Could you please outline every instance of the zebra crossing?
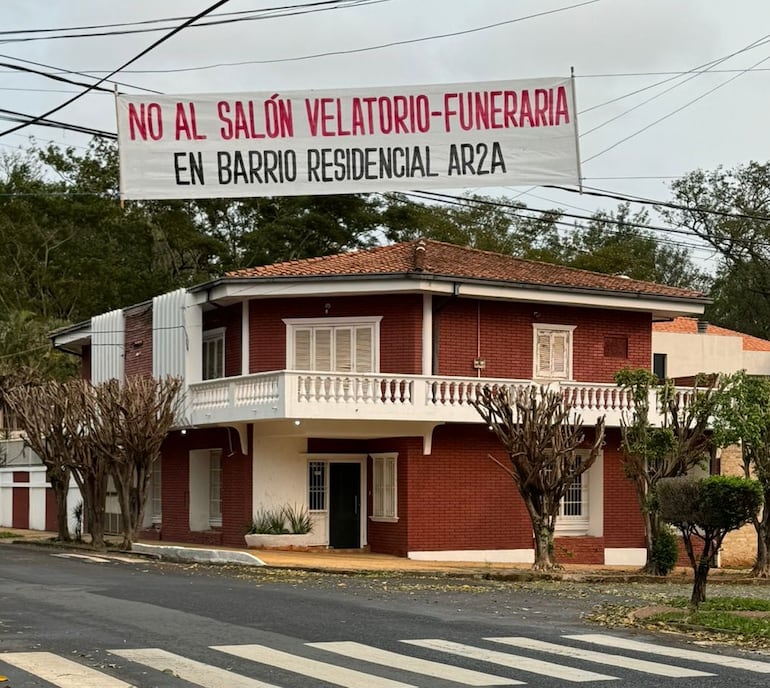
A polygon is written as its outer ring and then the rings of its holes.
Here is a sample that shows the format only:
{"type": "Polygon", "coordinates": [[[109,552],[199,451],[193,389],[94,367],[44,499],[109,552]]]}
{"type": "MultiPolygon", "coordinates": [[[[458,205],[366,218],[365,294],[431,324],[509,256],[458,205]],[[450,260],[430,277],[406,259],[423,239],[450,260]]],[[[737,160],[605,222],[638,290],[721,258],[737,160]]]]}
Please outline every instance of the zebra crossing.
{"type": "Polygon", "coordinates": [[[0,672],[7,681],[2,685],[14,688],[30,685],[41,686],[40,680],[58,688],[143,688],[151,683],[138,683],[130,676],[120,676],[130,667],[140,667],[148,676],[154,687],[164,676],[178,686],[182,682],[204,688],[283,688],[274,678],[261,681],[260,676],[291,674],[346,688],[421,688],[449,683],[475,687],[536,684],[539,677],[557,679],[567,685],[574,683],[616,681],[633,672],[669,679],[697,678],[718,675],[722,669],[770,675],[770,662],[646,642],[605,634],[563,635],[558,642],[547,642],[526,637],[485,637],[470,645],[439,638],[405,639],[399,641],[404,651],[388,650],[353,641],[305,643],[292,652],[259,644],[221,645],[210,646],[216,657],[221,657],[221,666],[158,648],[115,649],[107,651],[116,659],[107,669],[90,667],[76,660],[45,651],[19,652],[0,652],[0,672]],[[473,661],[475,669],[459,666],[461,659],[473,661]],[[231,669],[232,658],[238,658],[237,669],[231,669]],[[39,681],[30,684],[30,675],[39,681]],[[376,672],[386,667],[385,675],[376,672]]]}

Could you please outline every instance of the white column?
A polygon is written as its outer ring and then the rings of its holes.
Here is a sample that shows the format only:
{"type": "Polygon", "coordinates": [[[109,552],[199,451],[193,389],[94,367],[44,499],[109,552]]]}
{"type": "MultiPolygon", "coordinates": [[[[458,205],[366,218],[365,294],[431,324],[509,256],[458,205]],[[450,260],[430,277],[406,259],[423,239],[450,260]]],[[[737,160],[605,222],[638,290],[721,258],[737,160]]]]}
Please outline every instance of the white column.
{"type": "Polygon", "coordinates": [[[423,301],[422,334],[422,374],[428,376],[432,374],[433,344],[433,306],[432,302],[433,298],[432,294],[423,294],[423,301]]]}

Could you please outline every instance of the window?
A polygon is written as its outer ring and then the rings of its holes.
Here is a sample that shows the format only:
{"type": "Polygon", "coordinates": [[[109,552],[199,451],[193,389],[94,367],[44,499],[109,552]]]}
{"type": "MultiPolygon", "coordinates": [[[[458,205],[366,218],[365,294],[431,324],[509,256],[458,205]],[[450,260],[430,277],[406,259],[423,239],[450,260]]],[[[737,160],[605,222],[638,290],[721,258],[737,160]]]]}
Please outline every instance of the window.
{"type": "Polygon", "coordinates": [[[288,327],[287,332],[288,367],[294,370],[367,373],[376,372],[379,364],[377,355],[378,347],[378,327],[380,318],[367,318],[355,321],[333,318],[327,318],[319,321],[305,320],[284,320],[288,327]]]}
{"type": "Polygon", "coordinates": [[[667,376],[667,354],[663,353],[653,353],[653,373],[661,383],[667,376]]]}
{"type": "MultiPolygon", "coordinates": [[[[603,499],[602,495],[603,471],[603,456],[601,451],[595,461],[589,469],[578,476],[569,487],[560,503],[556,521],[556,535],[565,536],[601,535],[603,530],[603,499]]],[[[587,453],[578,452],[577,458],[580,462],[587,453]]]]}
{"type": "Polygon", "coordinates": [[[554,325],[546,325],[536,324],[534,328],[534,358],[533,375],[535,379],[558,379],[569,380],[572,376],[572,332],[575,328],[574,326],[554,325]]]}
{"type": "Polygon", "coordinates": [[[204,332],[202,344],[202,379],[206,380],[220,378],[224,377],[225,349],[225,331],[223,327],[218,329],[204,332]]]}
{"type": "Polygon", "coordinates": [[[209,458],[209,521],[212,526],[222,526],[222,498],[221,494],[222,484],[222,475],[221,464],[222,450],[211,450],[209,458]]]}
{"type": "Polygon", "coordinates": [[[373,504],[372,519],[397,520],[397,455],[378,455],[372,456],[373,468],[373,477],[372,481],[373,493],[373,504]]]}
{"type": "Polygon", "coordinates": [[[310,511],[326,511],[326,463],[322,461],[310,461],[308,465],[308,503],[310,511]]]}
{"type": "Polygon", "coordinates": [[[159,459],[154,462],[152,469],[151,486],[151,515],[153,523],[160,523],[162,519],[162,499],[161,501],[162,487],[161,460],[159,459]]]}

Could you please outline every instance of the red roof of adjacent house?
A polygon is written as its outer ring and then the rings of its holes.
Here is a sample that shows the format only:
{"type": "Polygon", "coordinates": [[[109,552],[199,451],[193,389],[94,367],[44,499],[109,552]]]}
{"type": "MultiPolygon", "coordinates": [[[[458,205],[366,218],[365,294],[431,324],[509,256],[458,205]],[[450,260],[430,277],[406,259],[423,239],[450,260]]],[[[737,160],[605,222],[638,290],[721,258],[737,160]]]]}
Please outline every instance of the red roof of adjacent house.
{"type": "MultiPolygon", "coordinates": [[[[704,323],[706,330],[705,335],[741,337],[742,341],[742,347],[744,351],[770,351],[770,341],[728,329],[713,325],[709,323],[704,323]]],[[[685,334],[694,334],[698,333],[698,319],[687,317],[678,317],[670,321],[653,322],[653,330],[656,332],[665,332],[685,334]]]]}
{"type": "Polygon", "coordinates": [[[260,266],[227,273],[229,278],[290,278],[336,276],[367,276],[412,273],[417,273],[460,278],[501,281],[532,285],[588,289],[687,299],[703,299],[704,295],[695,291],[546,263],[430,240],[416,240],[358,251],[260,266]]]}

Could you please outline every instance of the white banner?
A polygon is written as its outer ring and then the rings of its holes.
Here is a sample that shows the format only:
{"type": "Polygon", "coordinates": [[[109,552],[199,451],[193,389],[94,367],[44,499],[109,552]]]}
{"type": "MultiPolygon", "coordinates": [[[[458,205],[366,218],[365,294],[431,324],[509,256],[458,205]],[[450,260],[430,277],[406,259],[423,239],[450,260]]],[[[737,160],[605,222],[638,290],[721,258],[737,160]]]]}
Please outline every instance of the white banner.
{"type": "Polygon", "coordinates": [[[569,77],[526,80],[394,88],[373,88],[277,93],[249,93],[172,96],[118,96],[117,105],[122,197],[129,199],[201,198],[348,193],[415,189],[580,183],[575,102],[569,77]]]}

